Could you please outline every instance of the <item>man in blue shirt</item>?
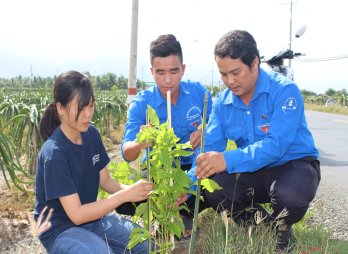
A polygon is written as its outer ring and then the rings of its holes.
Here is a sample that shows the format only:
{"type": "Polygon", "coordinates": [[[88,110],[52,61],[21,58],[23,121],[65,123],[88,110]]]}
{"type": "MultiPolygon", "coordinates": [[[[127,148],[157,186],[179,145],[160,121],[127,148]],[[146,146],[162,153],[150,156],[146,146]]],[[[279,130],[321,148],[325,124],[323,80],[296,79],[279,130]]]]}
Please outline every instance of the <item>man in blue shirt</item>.
{"type": "MultiPolygon", "coordinates": [[[[124,139],[121,148],[123,158],[127,161],[132,161],[138,158],[141,149],[152,146],[147,143],[136,143],[136,135],[146,124],[146,110],[148,105],[155,109],[161,124],[167,121],[167,92],[170,91],[171,99],[171,123],[175,133],[180,139],[179,143],[187,143],[189,140],[194,150],[199,147],[201,139],[201,132],[198,128],[201,123],[204,101],[204,95],[207,91],[199,82],[181,81],[185,71],[185,64],[183,64],[183,57],[180,43],[176,39],[174,35],[169,34],[160,36],[150,44],[150,48],[151,72],[156,83],[156,85],[139,93],[132,101],[128,110],[126,127],[124,135],[124,139]]],[[[187,170],[191,168],[194,155],[187,157],[181,157],[181,165],[182,169],[187,170]]],[[[211,111],[211,107],[212,101],[209,93],[208,116],[211,111]]]]}
{"type": "Polygon", "coordinates": [[[292,81],[276,73],[266,73],[260,66],[260,58],[255,40],[247,31],[235,30],[224,35],[218,42],[215,48],[215,59],[223,81],[227,87],[214,102],[213,108],[206,131],[205,153],[199,154],[189,174],[192,181],[209,177],[218,183],[223,189],[212,193],[204,192],[205,200],[217,211],[227,210],[232,218],[238,222],[244,223],[258,211],[264,216],[264,220],[276,226],[277,234],[277,250],[281,252],[291,248],[292,232],[291,225],[302,219],[315,195],[320,179],[320,170],[317,150],[307,125],[304,113],[304,105],[300,90],[292,81]],[[270,215],[258,205],[264,203],[270,203],[274,212],[270,215]],[[235,150],[226,151],[227,140],[234,140],[237,146],[235,150]],[[283,223],[280,227],[278,217],[285,208],[289,214],[282,215],[283,223]]]}
{"type": "MultiPolygon", "coordinates": [[[[193,150],[200,146],[201,138],[201,131],[198,127],[200,126],[203,116],[204,98],[206,91],[208,94],[207,120],[211,111],[212,105],[211,95],[200,83],[188,81],[187,82],[181,81],[185,71],[186,66],[183,62],[183,56],[180,43],[173,34],[161,35],[150,44],[150,50],[151,72],[156,84],[152,87],[137,94],[130,104],[127,115],[127,120],[123,142],[121,148],[123,158],[127,161],[132,161],[138,158],[141,149],[151,147],[151,143],[136,143],[136,134],[143,128],[147,128],[146,121],[146,113],[147,105],[150,105],[156,112],[159,118],[161,124],[167,122],[167,92],[170,91],[171,111],[171,124],[175,134],[180,139],[179,143],[185,143],[189,141],[192,146],[193,150]]],[[[192,165],[194,154],[190,156],[180,157],[181,170],[189,170],[192,165]]],[[[135,207],[131,204],[125,204],[117,208],[118,213],[133,215],[135,211],[135,207]]],[[[186,228],[190,227],[191,220],[186,220],[187,217],[192,215],[184,214],[186,216],[183,223],[187,223],[186,228]]],[[[194,207],[194,197],[187,202],[189,207],[194,207]]]]}

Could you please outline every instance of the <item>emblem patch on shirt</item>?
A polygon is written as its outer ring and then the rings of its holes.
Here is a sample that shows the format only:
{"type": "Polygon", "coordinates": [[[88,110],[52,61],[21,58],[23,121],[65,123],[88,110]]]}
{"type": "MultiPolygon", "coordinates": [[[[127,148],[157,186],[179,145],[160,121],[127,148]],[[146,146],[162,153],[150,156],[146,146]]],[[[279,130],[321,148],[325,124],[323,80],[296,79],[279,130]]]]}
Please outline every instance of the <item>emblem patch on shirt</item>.
{"type": "Polygon", "coordinates": [[[201,111],[199,107],[195,106],[192,106],[188,111],[186,116],[187,118],[188,123],[192,126],[196,128],[199,126],[199,121],[201,117],[201,111]]]}
{"type": "Polygon", "coordinates": [[[199,122],[197,121],[192,124],[194,127],[198,127],[199,122]]]}
{"type": "Polygon", "coordinates": [[[262,130],[265,134],[267,134],[270,126],[268,122],[267,124],[259,125],[258,124],[258,129],[262,130]]]}
{"type": "Polygon", "coordinates": [[[92,158],[93,166],[98,162],[100,161],[100,154],[95,154],[92,158]]]}
{"type": "Polygon", "coordinates": [[[296,102],[295,98],[291,97],[287,99],[284,103],[282,107],[283,112],[286,113],[287,113],[296,109],[297,107],[297,100],[296,102]]]}

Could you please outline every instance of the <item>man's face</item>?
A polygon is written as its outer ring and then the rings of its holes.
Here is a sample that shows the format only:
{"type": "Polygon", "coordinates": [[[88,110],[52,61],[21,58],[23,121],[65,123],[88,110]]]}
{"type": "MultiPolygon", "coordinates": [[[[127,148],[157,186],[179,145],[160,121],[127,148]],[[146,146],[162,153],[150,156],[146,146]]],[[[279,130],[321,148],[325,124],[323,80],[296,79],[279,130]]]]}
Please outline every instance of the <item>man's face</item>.
{"type": "Polygon", "coordinates": [[[180,63],[180,58],[176,55],[171,55],[166,57],[155,57],[152,65],[151,70],[153,77],[158,87],[160,92],[165,99],[166,97],[167,91],[171,91],[171,98],[178,98],[179,90],[181,79],[184,74],[185,69],[185,65],[180,63]]]}
{"type": "Polygon", "coordinates": [[[215,57],[216,62],[222,79],[224,83],[234,94],[242,99],[246,105],[248,105],[253,95],[255,88],[259,72],[258,67],[258,58],[256,57],[253,62],[251,68],[245,64],[239,59],[233,59],[229,57],[219,58],[221,57],[215,57]]]}

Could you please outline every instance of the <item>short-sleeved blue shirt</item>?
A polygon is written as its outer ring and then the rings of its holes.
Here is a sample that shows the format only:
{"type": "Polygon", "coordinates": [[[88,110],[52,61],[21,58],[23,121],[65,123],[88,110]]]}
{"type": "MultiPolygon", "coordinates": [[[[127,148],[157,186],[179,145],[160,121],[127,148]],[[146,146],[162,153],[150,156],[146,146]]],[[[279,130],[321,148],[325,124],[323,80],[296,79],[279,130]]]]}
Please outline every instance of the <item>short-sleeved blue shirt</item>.
{"type": "Polygon", "coordinates": [[[58,235],[67,229],[75,226],[68,217],[58,198],[76,193],[78,193],[82,205],[96,201],[98,192],[100,171],[108,164],[110,160],[105,150],[99,133],[95,127],[90,126],[86,132],[82,133],[82,144],[78,145],[73,143],[67,138],[59,126],[44,144],[38,157],[35,189],[36,193],[35,220],[45,206],[54,209],[53,215],[51,221],[52,226],[49,230],[41,235],[40,239],[44,246],[49,250],[58,235]]]}
{"type": "MultiPolygon", "coordinates": [[[[258,78],[254,94],[249,105],[247,107],[240,98],[227,89],[220,93],[218,97],[214,102],[213,108],[206,131],[205,148],[205,152],[212,151],[223,152],[227,167],[227,172],[232,173],[252,172],[267,166],[270,167],[280,165],[292,160],[307,156],[318,157],[318,152],[314,144],[313,138],[308,128],[304,113],[304,105],[302,96],[300,91],[296,84],[275,72],[267,73],[260,67],[260,74],[258,78]],[[230,151],[225,151],[228,139],[236,141],[237,149],[230,151]]],[[[195,162],[189,173],[189,175],[193,182],[196,179],[194,175],[195,167],[195,162]]]]}
{"type": "MultiPolygon", "coordinates": [[[[208,100],[207,114],[208,118],[211,111],[212,105],[211,95],[200,83],[187,81],[188,82],[181,82],[180,85],[179,96],[176,105],[171,104],[172,125],[175,135],[180,139],[179,143],[186,143],[190,138],[191,133],[197,130],[202,121],[203,113],[205,92],[208,92],[209,97],[208,100]]],[[[127,121],[121,150],[123,156],[123,146],[126,142],[135,140],[141,125],[146,125],[146,110],[148,105],[155,109],[161,124],[167,121],[167,103],[165,98],[161,95],[157,85],[152,87],[137,94],[132,101],[129,107],[127,115],[127,121]]],[[[194,155],[186,157],[181,157],[181,165],[192,164],[194,155]]]]}

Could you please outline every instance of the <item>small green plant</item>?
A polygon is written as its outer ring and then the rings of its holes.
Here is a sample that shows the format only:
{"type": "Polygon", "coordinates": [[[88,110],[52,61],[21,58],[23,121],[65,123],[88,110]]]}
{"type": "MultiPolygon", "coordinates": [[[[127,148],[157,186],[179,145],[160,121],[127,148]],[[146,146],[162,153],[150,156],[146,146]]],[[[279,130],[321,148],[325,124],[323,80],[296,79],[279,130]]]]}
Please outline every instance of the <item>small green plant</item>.
{"type": "MultiPolygon", "coordinates": [[[[128,247],[132,248],[139,243],[152,237],[155,244],[155,253],[170,253],[173,247],[170,237],[172,235],[180,238],[184,231],[184,225],[179,212],[182,208],[188,210],[186,204],[178,205],[175,204],[178,197],[188,193],[195,195],[194,191],[190,190],[191,182],[186,172],[181,169],[180,164],[180,156],[188,156],[192,154],[191,148],[191,144],[179,144],[179,137],[176,137],[172,128],[168,128],[168,123],[160,124],[158,117],[154,109],[148,106],[148,113],[152,128],[145,128],[137,134],[137,142],[152,142],[152,148],[149,154],[149,164],[145,165],[149,179],[153,183],[154,187],[149,197],[148,201],[137,206],[133,220],[137,222],[139,220],[144,222],[144,228],[138,228],[133,230],[128,247]],[[148,212],[148,202],[150,202],[150,212],[148,212]],[[149,227],[152,229],[150,233],[149,227]]],[[[118,181],[130,184],[138,179],[137,171],[123,164],[121,164],[117,173],[113,175],[118,181]]],[[[202,182],[202,186],[210,191],[214,190],[215,186],[211,180],[206,179],[202,182]]]]}
{"type": "MultiPolygon", "coordinates": [[[[147,170],[154,187],[149,199],[151,206],[149,219],[146,207],[148,205],[144,203],[138,206],[134,218],[135,220],[142,219],[145,225],[149,223],[155,227],[156,252],[163,253],[170,252],[172,245],[170,239],[170,235],[174,235],[180,238],[181,235],[184,231],[184,225],[179,213],[180,209],[188,209],[185,205],[176,206],[175,203],[178,197],[186,193],[190,193],[190,180],[185,172],[180,169],[180,156],[187,156],[193,153],[190,151],[191,145],[187,144],[178,144],[179,138],[175,136],[174,132],[172,128],[168,129],[168,122],[161,125],[154,109],[148,106],[148,113],[152,128],[144,128],[137,136],[137,142],[152,142],[152,149],[149,155],[150,160],[149,167],[147,170]]],[[[143,229],[138,229],[132,233],[129,247],[131,248],[151,234],[146,227],[143,229]]]]}

